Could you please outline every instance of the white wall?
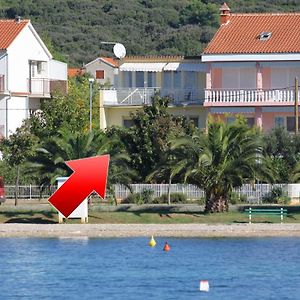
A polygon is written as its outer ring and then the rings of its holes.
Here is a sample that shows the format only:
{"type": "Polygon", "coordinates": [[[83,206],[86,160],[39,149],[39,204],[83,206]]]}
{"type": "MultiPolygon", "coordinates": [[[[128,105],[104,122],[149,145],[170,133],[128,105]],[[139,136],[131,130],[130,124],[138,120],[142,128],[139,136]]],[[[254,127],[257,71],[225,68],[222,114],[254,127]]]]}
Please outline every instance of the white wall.
{"type": "Polygon", "coordinates": [[[0,75],[4,75],[5,76],[4,79],[4,89],[7,90],[7,56],[5,52],[4,54],[0,55],[0,75]]]}
{"type": "Polygon", "coordinates": [[[29,25],[24,28],[20,33],[15,40],[10,46],[7,51],[8,55],[8,89],[12,92],[16,92],[23,93],[28,91],[28,85],[27,80],[29,77],[29,60],[33,60],[49,62],[49,57],[42,46],[36,38],[33,33],[29,25]]]}
{"type": "Polygon", "coordinates": [[[8,133],[10,134],[14,132],[15,132],[16,128],[20,127],[22,125],[22,121],[27,118],[29,117],[29,111],[28,106],[29,100],[28,102],[28,97],[24,96],[25,97],[14,97],[8,98],[8,133]]]}
{"type": "Polygon", "coordinates": [[[0,137],[3,136],[5,136],[5,132],[6,118],[6,110],[5,112],[6,104],[6,97],[1,97],[0,95],[0,137]]]}
{"type": "Polygon", "coordinates": [[[67,79],[68,74],[67,73],[67,64],[56,60],[50,60],[49,65],[49,78],[52,79],[57,80],[61,80],[66,81],[67,79]]]}

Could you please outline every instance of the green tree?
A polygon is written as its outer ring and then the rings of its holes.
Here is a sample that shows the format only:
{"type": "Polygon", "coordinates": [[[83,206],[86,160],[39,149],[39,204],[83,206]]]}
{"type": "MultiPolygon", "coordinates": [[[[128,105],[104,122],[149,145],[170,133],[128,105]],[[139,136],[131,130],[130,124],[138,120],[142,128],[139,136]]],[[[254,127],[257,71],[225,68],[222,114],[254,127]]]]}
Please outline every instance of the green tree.
{"type": "Polygon", "coordinates": [[[291,134],[285,129],[281,127],[278,127],[263,135],[263,140],[264,154],[268,160],[269,165],[273,170],[274,173],[276,173],[276,179],[275,177],[277,183],[288,183],[293,181],[293,174],[297,164],[300,158],[300,135],[291,134]]]}
{"type": "Polygon", "coordinates": [[[43,186],[55,183],[57,177],[62,176],[70,176],[72,172],[65,163],[66,161],[90,157],[93,156],[106,154],[110,154],[110,161],[108,181],[108,190],[112,192],[113,190],[113,184],[118,183],[127,185],[131,182],[131,178],[134,174],[128,165],[129,163],[129,157],[117,147],[119,141],[108,137],[102,132],[88,133],[90,132],[74,133],[67,129],[62,129],[58,131],[59,135],[48,139],[43,143],[42,147],[38,148],[35,155],[30,158],[27,165],[29,173],[37,174],[40,179],[39,184],[43,186]]]}
{"type": "MultiPolygon", "coordinates": [[[[174,143],[173,148],[181,151],[182,159],[178,162],[183,165],[185,169],[185,180],[190,183],[194,184],[205,191],[206,202],[205,209],[205,213],[223,212],[228,210],[228,198],[233,189],[240,186],[246,182],[250,182],[262,175],[267,177],[268,173],[265,169],[263,154],[263,150],[258,132],[248,127],[245,123],[238,120],[232,124],[226,124],[222,122],[210,120],[208,123],[207,133],[200,134],[196,134],[191,138],[185,138],[174,143]]],[[[272,176],[269,176],[270,181],[272,176]]]]}
{"type": "MultiPolygon", "coordinates": [[[[184,118],[180,117],[175,117],[169,114],[167,110],[169,99],[155,96],[150,106],[144,106],[142,110],[139,111],[131,116],[134,124],[130,129],[113,129],[113,131],[117,131],[120,138],[131,158],[133,168],[137,171],[140,181],[145,181],[148,175],[156,169],[161,160],[168,151],[170,146],[169,144],[169,140],[186,134],[190,134],[195,128],[191,125],[187,124],[184,118]]],[[[165,180],[169,180],[168,176],[165,180]]]]}
{"type": "Polygon", "coordinates": [[[8,137],[7,139],[3,139],[0,143],[0,150],[3,154],[3,158],[4,160],[10,168],[15,168],[16,173],[15,180],[15,205],[19,204],[18,203],[18,196],[20,176],[21,176],[20,172],[22,166],[28,158],[34,154],[36,143],[36,138],[29,132],[27,127],[24,125],[19,128],[17,128],[16,132],[8,137]]]}
{"type": "MultiPolygon", "coordinates": [[[[41,109],[36,112],[30,119],[30,127],[31,132],[42,140],[57,135],[58,130],[65,128],[73,133],[78,133],[90,130],[89,129],[89,84],[87,76],[78,76],[80,77],[70,79],[68,82],[68,95],[64,95],[56,94],[51,100],[42,102],[41,109]]],[[[95,86],[93,96],[93,130],[99,130],[99,107],[98,102],[99,96],[97,86],[95,86]]]]}

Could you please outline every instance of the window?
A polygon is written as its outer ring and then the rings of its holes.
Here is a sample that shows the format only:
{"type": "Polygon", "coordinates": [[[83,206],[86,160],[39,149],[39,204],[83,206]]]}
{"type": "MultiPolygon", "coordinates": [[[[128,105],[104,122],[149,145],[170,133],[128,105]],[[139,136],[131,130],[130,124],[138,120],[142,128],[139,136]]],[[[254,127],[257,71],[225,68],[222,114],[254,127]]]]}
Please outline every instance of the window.
{"type": "Polygon", "coordinates": [[[249,127],[253,127],[255,124],[255,118],[251,118],[253,117],[249,118],[246,118],[247,124],[249,127]]]}
{"type": "Polygon", "coordinates": [[[123,73],[124,87],[132,88],[132,72],[124,71],[123,73]]]}
{"type": "Polygon", "coordinates": [[[172,86],[172,82],[171,77],[172,79],[172,75],[171,71],[166,71],[164,72],[163,73],[163,87],[166,88],[171,88],[172,86]]]}
{"type": "Polygon", "coordinates": [[[150,87],[156,87],[156,73],[154,72],[148,72],[147,75],[147,86],[150,87]]]}
{"type": "Polygon", "coordinates": [[[43,66],[41,61],[37,62],[37,74],[41,74],[42,70],[42,68],[43,66]]]}
{"type": "Polygon", "coordinates": [[[259,38],[261,41],[265,41],[269,39],[270,39],[270,38],[272,34],[271,32],[262,32],[259,37],[259,38]]]}
{"type": "Polygon", "coordinates": [[[280,127],[284,128],[285,126],[284,117],[275,117],[274,122],[275,127],[280,127]]]}
{"type": "MultiPolygon", "coordinates": [[[[287,117],[287,131],[293,132],[294,130],[295,132],[295,117],[294,117],[290,116],[292,117],[287,117]]],[[[298,117],[298,123],[300,126],[300,117],[298,117]]]]}
{"type": "Polygon", "coordinates": [[[96,79],[104,79],[104,70],[96,70],[96,79]]]}
{"type": "Polygon", "coordinates": [[[199,118],[197,117],[190,117],[189,120],[193,123],[195,127],[199,127],[199,118]]]}
{"type": "Polygon", "coordinates": [[[136,87],[140,88],[144,87],[144,72],[140,71],[137,71],[136,74],[136,87]]]}
{"type": "Polygon", "coordinates": [[[174,87],[176,89],[180,89],[181,87],[181,76],[182,72],[174,71],[173,75],[174,87]]]}
{"type": "Polygon", "coordinates": [[[123,121],[123,125],[125,128],[129,128],[133,126],[134,124],[133,120],[131,119],[124,119],[123,121]]]}
{"type": "Polygon", "coordinates": [[[230,124],[234,123],[235,119],[235,117],[227,117],[226,119],[226,123],[229,124],[230,124]]]}
{"type": "Polygon", "coordinates": [[[193,89],[197,88],[197,76],[196,72],[188,71],[186,72],[185,73],[184,82],[185,88],[189,89],[193,89]]]}

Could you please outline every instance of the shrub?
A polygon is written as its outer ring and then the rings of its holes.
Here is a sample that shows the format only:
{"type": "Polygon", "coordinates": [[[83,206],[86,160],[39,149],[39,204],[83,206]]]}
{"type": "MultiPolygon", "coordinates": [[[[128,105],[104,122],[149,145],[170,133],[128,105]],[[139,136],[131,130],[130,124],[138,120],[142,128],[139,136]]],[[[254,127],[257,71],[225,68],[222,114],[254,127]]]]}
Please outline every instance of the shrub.
{"type": "Polygon", "coordinates": [[[198,199],[197,203],[199,204],[197,205],[205,205],[206,204],[206,200],[205,197],[200,197],[202,198],[198,199]]]}
{"type": "Polygon", "coordinates": [[[240,195],[237,193],[233,191],[233,193],[232,191],[229,197],[229,203],[230,203],[234,205],[236,204],[245,203],[247,199],[245,195],[240,195]]]}
{"type": "MultiPolygon", "coordinates": [[[[187,198],[185,194],[179,193],[171,193],[170,196],[171,203],[176,204],[181,203],[185,203],[187,202],[187,198]]],[[[153,201],[153,203],[159,204],[163,204],[168,203],[168,195],[166,194],[164,194],[160,196],[155,198],[153,201]]]]}
{"type": "Polygon", "coordinates": [[[153,190],[145,189],[138,193],[134,193],[130,194],[127,198],[122,201],[124,203],[133,203],[139,205],[144,204],[148,204],[152,203],[154,191],[153,190]]]}
{"type": "Polygon", "coordinates": [[[282,204],[286,205],[290,203],[291,199],[280,187],[275,187],[261,199],[265,203],[282,204]]]}

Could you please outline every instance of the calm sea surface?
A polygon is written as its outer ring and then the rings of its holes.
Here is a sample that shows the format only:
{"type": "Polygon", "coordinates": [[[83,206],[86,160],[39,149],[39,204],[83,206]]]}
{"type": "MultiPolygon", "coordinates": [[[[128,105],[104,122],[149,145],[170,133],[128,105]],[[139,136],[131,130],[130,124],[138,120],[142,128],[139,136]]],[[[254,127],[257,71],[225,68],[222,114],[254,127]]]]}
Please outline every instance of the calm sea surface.
{"type": "Polygon", "coordinates": [[[148,238],[104,239],[19,239],[9,238],[0,240],[0,299],[125,299],[212,299],[216,300],[255,299],[300,299],[300,239],[294,238],[228,239],[168,239],[156,238],[157,246],[153,248],[148,247],[148,238]],[[209,280],[211,290],[207,293],[199,291],[199,280],[209,280]],[[172,248],[167,254],[161,250],[166,239],[172,248]]]}

